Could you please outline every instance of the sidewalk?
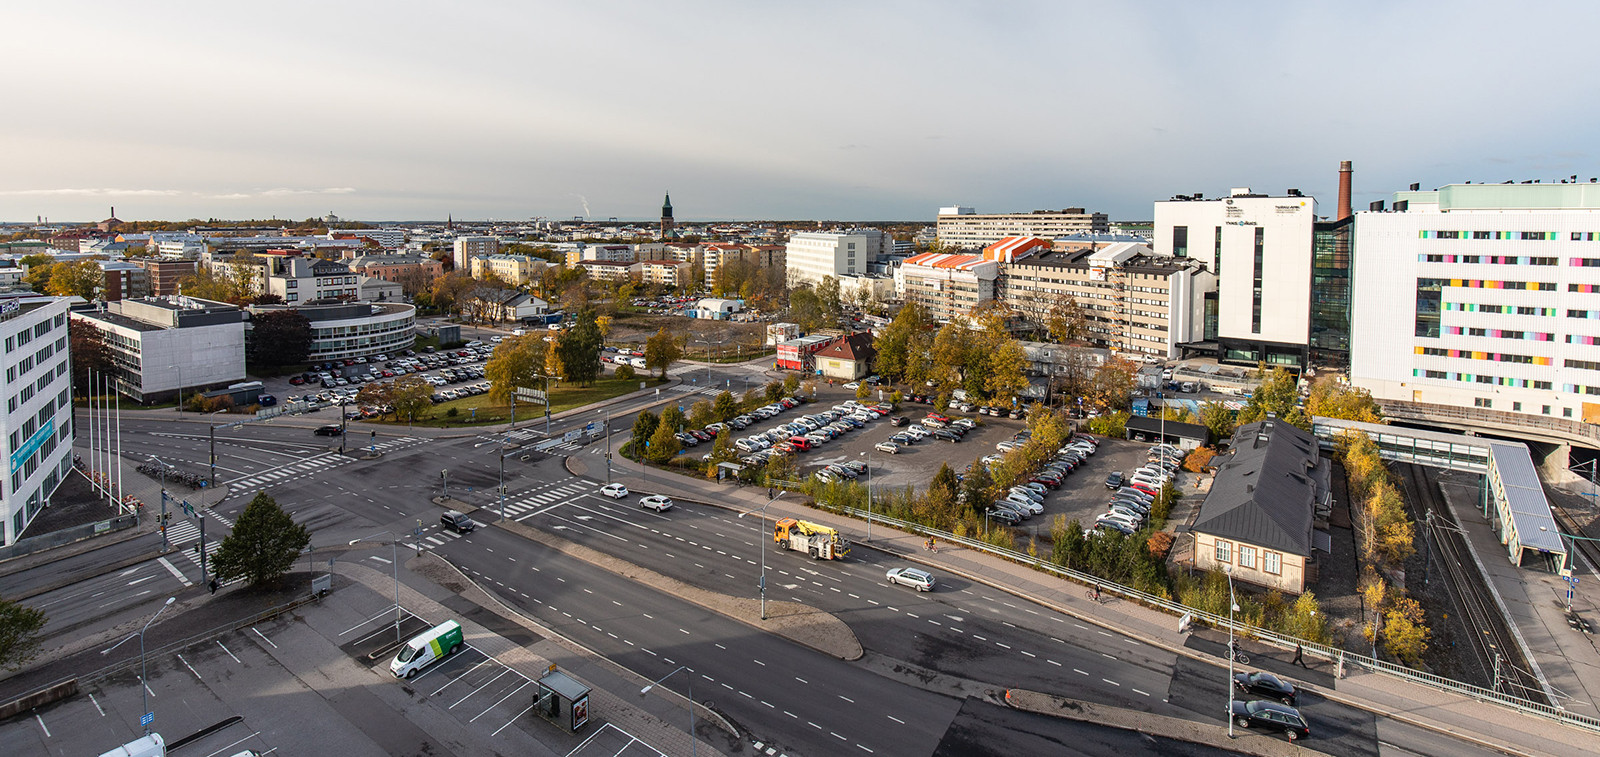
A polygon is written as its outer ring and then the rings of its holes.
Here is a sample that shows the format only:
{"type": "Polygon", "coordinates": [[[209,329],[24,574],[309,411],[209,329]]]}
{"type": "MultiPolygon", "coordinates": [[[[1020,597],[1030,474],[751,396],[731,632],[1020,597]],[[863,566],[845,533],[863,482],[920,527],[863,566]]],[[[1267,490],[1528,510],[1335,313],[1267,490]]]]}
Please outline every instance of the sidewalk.
{"type": "MultiPolygon", "coordinates": [[[[837,528],[856,544],[989,584],[1013,594],[1183,656],[1221,665],[1220,645],[1203,639],[1204,633],[1184,634],[1177,631],[1177,618],[1131,602],[1116,601],[1098,605],[1086,597],[1084,587],[987,554],[947,545],[934,554],[922,549],[923,538],[873,523],[870,540],[865,538],[867,523],[803,506],[800,495],[789,494],[768,507],[768,518],[798,517],[837,528]]],[[[1513,754],[1568,755],[1593,751],[1594,734],[1386,675],[1370,673],[1351,667],[1331,688],[1307,684],[1325,697],[1421,727],[1458,737],[1513,754]]],[[[645,481],[639,464],[617,455],[612,464],[618,475],[633,476],[642,489],[704,504],[742,510],[758,509],[767,502],[764,490],[709,482],[652,470],[645,481]]],[[[1287,662],[1293,651],[1246,645],[1251,656],[1268,656],[1287,662]]],[[[568,457],[567,468],[577,475],[591,475],[592,463],[579,457],[568,457]]],[[[1312,669],[1335,674],[1332,662],[1320,661],[1312,669]]]]}
{"type": "MultiPolygon", "coordinates": [[[[1591,636],[1568,627],[1566,608],[1567,583],[1558,576],[1535,568],[1519,568],[1511,563],[1492,526],[1478,508],[1479,487],[1441,477],[1440,488],[1458,524],[1463,528],[1475,558],[1525,647],[1534,657],[1535,671],[1554,693],[1556,705],[1577,713],[1595,716],[1600,702],[1600,655],[1591,636]]],[[[1589,617],[1595,617],[1597,609],[1592,590],[1574,592],[1573,609],[1589,617]]]]}

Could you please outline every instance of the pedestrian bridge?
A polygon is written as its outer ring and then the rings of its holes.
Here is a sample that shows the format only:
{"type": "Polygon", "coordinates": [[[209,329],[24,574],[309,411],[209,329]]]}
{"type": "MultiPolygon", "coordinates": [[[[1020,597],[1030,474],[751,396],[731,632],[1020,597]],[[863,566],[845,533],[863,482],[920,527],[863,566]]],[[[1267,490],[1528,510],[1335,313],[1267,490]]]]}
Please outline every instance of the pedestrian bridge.
{"type": "Polygon", "coordinates": [[[1569,556],[1539,479],[1528,447],[1521,443],[1475,436],[1319,417],[1314,417],[1312,429],[1324,449],[1332,450],[1341,434],[1355,432],[1365,434],[1375,442],[1383,459],[1471,473],[1485,477],[1488,497],[1492,500],[1493,518],[1501,543],[1506,547],[1508,559],[1519,566],[1529,554],[1543,556],[1562,569],[1569,568],[1569,556]]]}

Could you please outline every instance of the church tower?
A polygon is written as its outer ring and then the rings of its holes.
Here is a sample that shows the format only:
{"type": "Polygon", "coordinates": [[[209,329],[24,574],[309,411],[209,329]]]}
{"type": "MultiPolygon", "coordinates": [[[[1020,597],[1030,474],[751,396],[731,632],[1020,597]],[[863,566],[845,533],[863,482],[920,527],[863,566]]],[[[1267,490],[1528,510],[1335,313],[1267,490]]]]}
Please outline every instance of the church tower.
{"type": "Polygon", "coordinates": [[[670,193],[667,193],[665,198],[660,221],[661,234],[662,238],[667,238],[673,235],[675,224],[672,205],[670,199],[670,193]]]}

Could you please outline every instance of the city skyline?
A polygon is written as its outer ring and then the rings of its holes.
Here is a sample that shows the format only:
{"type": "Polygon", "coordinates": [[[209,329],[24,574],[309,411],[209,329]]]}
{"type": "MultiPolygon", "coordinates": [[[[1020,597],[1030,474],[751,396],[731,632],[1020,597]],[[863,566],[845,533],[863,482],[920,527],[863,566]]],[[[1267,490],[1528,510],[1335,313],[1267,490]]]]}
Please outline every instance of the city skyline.
{"type": "Polygon", "coordinates": [[[1331,215],[1339,160],[1355,161],[1355,208],[1407,186],[1593,177],[1594,104],[1569,95],[1595,88],[1581,34],[1600,9],[1561,2],[1510,15],[1489,3],[1353,4],[1335,10],[1262,4],[1221,9],[1161,4],[1144,7],[1017,3],[977,8],[948,3],[812,4],[799,8],[710,3],[532,7],[505,3],[469,3],[442,17],[432,8],[393,7],[376,17],[363,8],[290,3],[274,16],[176,2],[132,9],[70,2],[16,10],[17,29],[59,29],[74,43],[68,55],[55,34],[26,34],[0,54],[16,117],[0,126],[9,153],[0,176],[0,221],[92,222],[115,204],[124,220],[302,218],[330,213],[360,220],[572,218],[654,220],[664,191],[677,193],[679,220],[933,220],[938,207],[959,204],[990,213],[1084,207],[1119,220],[1149,220],[1153,202],[1197,191],[1214,198],[1239,185],[1278,195],[1291,186],[1319,199],[1318,215],[1331,215]]]}

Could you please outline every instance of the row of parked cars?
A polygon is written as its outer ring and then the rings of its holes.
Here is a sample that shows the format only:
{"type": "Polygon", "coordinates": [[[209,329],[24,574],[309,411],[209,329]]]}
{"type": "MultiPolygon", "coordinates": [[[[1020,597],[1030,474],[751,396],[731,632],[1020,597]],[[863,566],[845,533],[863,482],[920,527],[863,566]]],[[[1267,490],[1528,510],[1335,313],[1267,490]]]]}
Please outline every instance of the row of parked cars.
{"type": "MultiPolygon", "coordinates": [[[[746,454],[741,459],[750,464],[761,464],[775,455],[807,451],[825,444],[848,432],[863,428],[873,421],[888,415],[893,408],[886,404],[866,404],[851,400],[828,409],[806,415],[762,433],[754,434],[736,441],[734,446],[746,454]]],[[[822,480],[838,480],[847,476],[841,471],[824,469],[817,474],[822,480]]]]}
{"type": "Polygon", "coordinates": [[[1149,451],[1148,463],[1128,476],[1117,470],[1106,478],[1106,487],[1115,492],[1106,512],[1097,518],[1095,528],[1104,531],[1117,531],[1130,535],[1144,526],[1155,498],[1176,473],[1178,461],[1182,459],[1175,447],[1163,444],[1149,451]]]}
{"type": "MultiPolygon", "coordinates": [[[[1066,476],[1078,468],[1098,450],[1098,442],[1091,437],[1084,436],[1073,440],[1063,447],[1026,482],[1013,486],[999,499],[994,502],[988,513],[990,517],[1008,525],[1015,525],[1028,518],[1043,513],[1043,501],[1048,490],[1059,488],[1066,476]]],[[[1010,441],[1015,444],[1025,444],[1031,437],[1030,431],[1025,429],[1016,433],[1010,441]]],[[[979,461],[991,467],[1003,459],[1001,455],[990,455],[979,461]]]]}

